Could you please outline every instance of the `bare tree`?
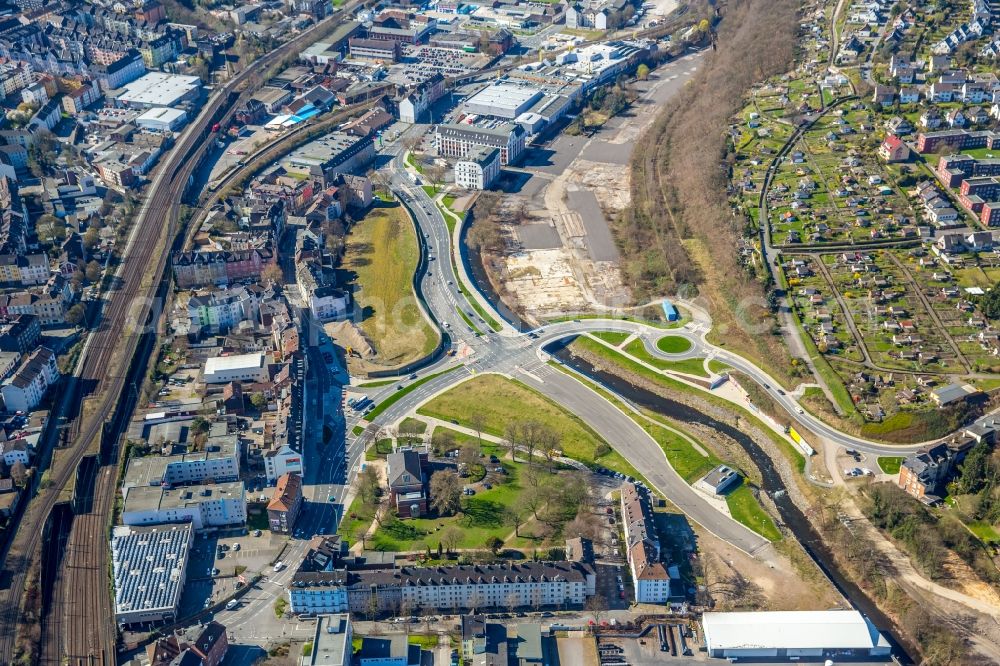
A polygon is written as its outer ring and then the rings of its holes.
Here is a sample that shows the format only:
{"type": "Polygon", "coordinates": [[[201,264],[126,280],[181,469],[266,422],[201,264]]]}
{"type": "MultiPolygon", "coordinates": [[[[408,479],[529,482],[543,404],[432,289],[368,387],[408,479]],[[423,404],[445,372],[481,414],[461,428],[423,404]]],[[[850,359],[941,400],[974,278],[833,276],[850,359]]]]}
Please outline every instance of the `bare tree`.
{"type": "Polygon", "coordinates": [[[441,542],[445,548],[449,553],[453,552],[461,542],[463,535],[460,529],[454,526],[450,526],[441,534],[441,542]]]}
{"type": "Polygon", "coordinates": [[[465,465],[470,469],[474,465],[479,465],[482,457],[481,449],[475,442],[468,442],[459,449],[458,462],[465,465]]]}
{"type": "Polygon", "coordinates": [[[510,422],[506,424],[504,438],[510,454],[511,460],[515,460],[515,455],[516,449],[520,442],[521,432],[520,424],[516,422],[510,422]]]}
{"type": "Polygon", "coordinates": [[[27,469],[23,462],[17,461],[10,467],[11,480],[20,488],[24,488],[27,484],[28,474],[27,469]]]}
{"type": "Polygon", "coordinates": [[[482,432],[485,427],[485,416],[480,412],[474,412],[469,415],[469,422],[471,426],[476,432],[478,440],[479,446],[482,447],[482,432]]]}
{"type": "Polygon", "coordinates": [[[608,606],[607,600],[603,594],[598,593],[590,597],[585,604],[585,609],[593,615],[595,624],[600,624],[600,619],[607,610],[608,606]]]}
{"type": "Polygon", "coordinates": [[[504,523],[514,528],[515,537],[520,537],[519,528],[524,522],[524,507],[517,502],[505,508],[503,514],[504,523]]]}
{"type": "Polygon", "coordinates": [[[430,485],[431,503],[432,508],[443,516],[453,515],[461,509],[462,483],[456,472],[449,470],[435,472],[432,476],[430,485]]]}

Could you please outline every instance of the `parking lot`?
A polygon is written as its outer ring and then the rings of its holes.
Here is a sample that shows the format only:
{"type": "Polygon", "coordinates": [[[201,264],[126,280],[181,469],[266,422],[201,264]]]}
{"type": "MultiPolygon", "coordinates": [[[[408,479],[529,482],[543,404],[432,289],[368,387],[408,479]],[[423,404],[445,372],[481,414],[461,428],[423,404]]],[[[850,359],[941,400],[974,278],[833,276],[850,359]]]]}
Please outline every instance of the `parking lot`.
{"type": "Polygon", "coordinates": [[[241,575],[248,581],[255,573],[268,571],[287,543],[287,539],[279,535],[273,535],[268,531],[262,531],[260,536],[253,536],[255,532],[251,531],[248,535],[234,534],[226,536],[201,535],[196,538],[190,554],[187,572],[187,582],[181,604],[180,616],[186,617],[229,597],[235,592],[241,575]]]}
{"type": "Polygon", "coordinates": [[[689,625],[680,623],[652,625],[640,638],[597,637],[597,645],[600,666],[634,666],[648,664],[689,664],[695,661],[703,661],[707,658],[700,650],[700,644],[697,635],[689,625]]]}

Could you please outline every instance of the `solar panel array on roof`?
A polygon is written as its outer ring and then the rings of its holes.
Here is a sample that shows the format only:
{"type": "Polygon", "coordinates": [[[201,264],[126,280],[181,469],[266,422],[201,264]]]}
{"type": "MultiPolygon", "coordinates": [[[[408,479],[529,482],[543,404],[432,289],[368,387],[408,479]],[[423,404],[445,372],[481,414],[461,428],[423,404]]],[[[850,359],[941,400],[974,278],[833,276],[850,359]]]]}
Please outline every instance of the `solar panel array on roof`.
{"type": "Polygon", "coordinates": [[[185,569],[192,539],[192,529],[190,525],[178,525],[134,530],[126,535],[112,537],[112,561],[115,590],[116,616],[126,616],[131,613],[152,613],[158,610],[170,613],[176,609],[182,592],[185,569]]]}

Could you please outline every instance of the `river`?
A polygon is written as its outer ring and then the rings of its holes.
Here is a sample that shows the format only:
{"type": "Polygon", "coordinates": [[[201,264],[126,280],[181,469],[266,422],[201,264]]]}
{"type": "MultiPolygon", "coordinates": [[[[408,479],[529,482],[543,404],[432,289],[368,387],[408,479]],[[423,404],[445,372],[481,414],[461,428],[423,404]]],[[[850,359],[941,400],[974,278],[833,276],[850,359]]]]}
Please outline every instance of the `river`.
{"type": "Polygon", "coordinates": [[[570,353],[566,348],[573,339],[565,339],[549,346],[546,350],[565,365],[599,383],[633,403],[682,422],[698,423],[713,429],[735,440],[755,462],[761,473],[761,489],[770,496],[778,510],[781,520],[838,590],[858,610],[867,616],[883,633],[892,645],[894,653],[902,664],[913,664],[905,648],[891,630],[892,623],[869,597],[841,571],[825,544],[810,522],[789,497],[782,479],[771,459],[755,441],[737,428],[717,420],[685,404],[669,399],[633,385],[616,375],[602,371],[570,353]]]}

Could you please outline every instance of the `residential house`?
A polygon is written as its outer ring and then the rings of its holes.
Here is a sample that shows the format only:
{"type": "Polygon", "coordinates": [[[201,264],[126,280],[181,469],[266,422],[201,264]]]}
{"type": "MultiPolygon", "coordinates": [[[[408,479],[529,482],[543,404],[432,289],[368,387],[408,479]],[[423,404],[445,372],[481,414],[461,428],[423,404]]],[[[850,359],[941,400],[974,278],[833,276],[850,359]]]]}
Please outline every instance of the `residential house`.
{"type": "Polygon", "coordinates": [[[910,156],[910,151],[907,145],[896,134],[889,134],[883,141],[879,148],[878,153],[881,158],[887,162],[900,162],[907,161],[910,156]]]}
{"type": "Polygon", "coordinates": [[[302,490],[302,481],[300,475],[293,473],[286,473],[279,478],[267,508],[270,530],[275,533],[289,534],[293,532],[295,523],[304,501],[302,490]]]}
{"type": "Polygon", "coordinates": [[[404,449],[390,453],[387,459],[387,476],[390,494],[390,501],[395,507],[400,518],[413,518],[425,516],[428,510],[428,500],[426,486],[427,481],[426,476],[427,454],[413,449],[404,449]]]}
{"type": "Polygon", "coordinates": [[[226,626],[213,620],[205,624],[198,624],[172,633],[166,637],[162,637],[146,646],[146,656],[149,666],[221,666],[229,646],[226,626]]]}
{"type": "Polygon", "coordinates": [[[972,438],[961,438],[954,441],[947,441],[921,449],[905,458],[901,466],[897,482],[899,487],[920,500],[931,502],[937,500],[956,465],[964,459],[965,455],[975,442],[972,438]]]}

